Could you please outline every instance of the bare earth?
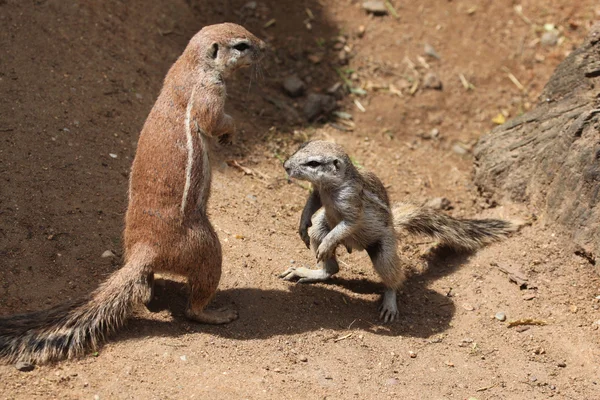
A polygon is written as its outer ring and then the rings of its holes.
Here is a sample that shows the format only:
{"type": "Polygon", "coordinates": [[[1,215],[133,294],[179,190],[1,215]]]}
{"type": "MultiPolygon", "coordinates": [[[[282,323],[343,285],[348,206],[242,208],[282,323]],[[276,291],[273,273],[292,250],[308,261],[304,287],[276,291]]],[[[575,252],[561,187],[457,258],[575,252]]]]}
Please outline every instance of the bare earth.
{"type": "MultiPolygon", "coordinates": [[[[600,399],[600,281],[596,265],[578,255],[555,227],[543,225],[535,209],[507,203],[489,204],[473,187],[471,147],[480,135],[494,127],[493,119],[503,112],[510,118],[534,106],[543,86],[558,63],[583,39],[592,21],[600,17],[597,2],[590,0],[522,0],[522,18],[515,10],[516,1],[458,0],[393,1],[399,16],[370,17],[355,0],[268,0],[246,5],[246,1],[147,0],[124,1],[0,0],[0,311],[2,315],[41,309],[86,294],[120,265],[122,225],[127,195],[128,174],[140,128],[160,89],[164,75],[192,35],[204,25],[224,21],[239,22],[271,44],[262,81],[248,71],[229,82],[229,112],[236,118],[240,133],[235,145],[216,149],[211,215],[224,247],[223,279],[214,305],[239,309],[240,319],[224,327],[192,324],[183,317],[185,287],[179,280],[160,279],[150,309],[140,308],[127,326],[95,354],[22,372],[9,365],[0,366],[0,397],[10,399],[54,398],[363,399],[496,399],[600,399]],[[389,187],[391,199],[423,201],[439,196],[451,199],[453,216],[499,217],[534,221],[517,235],[471,256],[442,254],[428,270],[416,273],[400,295],[400,321],[385,325],[376,318],[382,288],[365,254],[341,254],[342,272],[328,284],[300,285],[280,280],[277,275],[291,265],[314,265],[313,257],[295,233],[307,189],[287,181],[280,162],[306,138],[325,138],[342,144],[359,164],[377,173],[389,187]],[[343,122],[306,124],[301,115],[306,96],[291,100],[280,88],[283,78],[295,73],[306,82],[308,92],[324,92],[341,78],[333,67],[368,94],[347,96],[339,102],[340,110],[353,114],[354,131],[342,131],[343,122]],[[545,46],[539,41],[548,22],[558,27],[558,45],[545,46]],[[349,65],[341,65],[336,37],[343,34],[350,53],[349,65]],[[529,289],[519,289],[498,266],[527,277],[529,289]],[[544,320],[547,325],[508,328],[508,321],[525,318],[544,320]],[[443,82],[442,90],[423,88],[424,77],[431,71],[443,82]],[[432,45],[440,59],[425,55],[424,44],[432,45]],[[233,159],[247,169],[248,175],[230,164],[233,159]],[[505,312],[507,321],[494,319],[496,312],[505,312]],[[364,37],[357,36],[359,25],[366,27],[364,37]],[[365,109],[362,113],[353,102],[356,98],[365,109]],[[108,249],[117,257],[100,257],[108,249]]],[[[400,249],[410,256],[432,244],[417,240],[404,242],[400,249]]]]}

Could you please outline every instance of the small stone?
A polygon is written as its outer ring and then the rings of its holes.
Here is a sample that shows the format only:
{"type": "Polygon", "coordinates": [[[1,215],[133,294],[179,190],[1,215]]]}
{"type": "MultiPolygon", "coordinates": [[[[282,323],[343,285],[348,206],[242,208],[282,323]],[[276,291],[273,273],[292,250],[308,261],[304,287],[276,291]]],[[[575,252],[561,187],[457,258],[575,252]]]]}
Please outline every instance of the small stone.
{"type": "Polygon", "coordinates": [[[247,2],[243,7],[244,9],[255,10],[257,7],[257,2],[255,1],[249,1],[251,2],[247,2]]]}
{"type": "Polygon", "coordinates": [[[399,383],[398,379],[394,378],[391,378],[387,380],[386,383],[387,386],[393,386],[398,384],[399,383]]]}
{"type": "Polygon", "coordinates": [[[432,72],[429,72],[424,76],[423,81],[423,88],[427,89],[442,90],[443,86],[443,85],[438,75],[432,72]]]}
{"type": "Polygon", "coordinates": [[[551,390],[555,390],[556,388],[556,386],[554,385],[549,385],[549,387],[551,390]]]}
{"type": "Polygon", "coordinates": [[[109,156],[114,159],[118,158],[118,155],[114,153],[109,153],[109,156]]]}
{"type": "Polygon", "coordinates": [[[308,360],[308,359],[305,355],[301,355],[298,359],[299,359],[299,361],[303,362],[307,362],[308,360]]]}
{"type": "Polygon", "coordinates": [[[533,376],[530,376],[529,379],[531,382],[535,382],[537,381],[537,377],[533,376]]]}
{"type": "Polygon", "coordinates": [[[541,37],[540,42],[543,46],[547,47],[551,47],[555,46],[558,42],[558,40],[559,36],[557,31],[553,30],[552,31],[548,31],[543,33],[541,37]]]}
{"type": "Polygon", "coordinates": [[[304,93],[306,85],[299,77],[295,75],[287,76],[283,81],[282,85],[285,92],[291,97],[296,97],[300,96],[304,93]]]}
{"type": "Polygon", "coordinates": [[[564,368],[568,365],[564,362],[560,362],[556,364],[558,365],[557,366],[561,368],[564,368]]]}
{"type": "Polygon", "coordinates": [[[447,210],[451,209],[451,204],[450,200],[444,197],[437,197],[427,201],[424,205],[426,207],[431,208],[437,210],[447,210]]]}
{"type": "Polygon", "coordinates": [[[20,371],[23,372],[29,372],[34,370],[35,368],[36,367],[32,364],[25,362],[18,362],[15,364],[15,368],[20,371]]]}
{"type": "Polygon", "coordinates": [[[407,352],[409,353],[410,358],[416,358],[417,356],[417,354],[415,352],[411,351],[407,352]]]}
{"type": "Polygon", "coordinates": [[[97,394],[95,394],[93,398],[95,400],[100,400],[100,396],[97,394]]]}
{"type": "Polygon", "coordinates": [[[506,320],[506,316],[504,312],[499,312],[495,314],[495,318],[500,321],[504,321],[506,320]]]}
{"type": "Polygon", "coordinates": [[[528,301],[532,300],[537,297],[536,296],[535,293],[528,293],[524,295],[523,296],[523,300],[528,301]]]}
{"type": "Polygon", "coordinates": [[[573,313],[577,313],[578,309],[579,308],[575,305],[571,305],[569,308],[570,312],[573,313]]]}
{"type": "Polygon", "coordinates": [[[454,144],[456,145],[453,145],[452,149],[456,154],[461,155],[465,155],[469,152],[464,147],[458,144],[454,144]]]}
{"type": "Polygon", "coordinates": [[[433,47],[429,44],[425,44],[424,47],[424,53],[428,56],[439,60],[440,58],[440,57],[433,47]]]}
{"type": "Polygon", "coordinates": [[[312,121],[319,116],[328,114],[336,108],[337,104],[334,97],[327,95],[312,93],[307,96],[305,104],[303,108],[303,113],[305,117],[308,121],[312,121]]]}
{"type": "Polygon", "coordinates": [[[475,308],[471,305],[467,303],[466,303],[462,305],[463,309],[465,309],[467,311],[474,311],[475,308]]]}
{"type": "Polygon", "coordinates": [[[516,326],[516,331],[520,333],[524,332],[530,329],[530,327],[528,326],[518,326],[517,328],[516,326]]]}
{"type": "Polygon", "coordinates": [[[182,355],[181,357],[180,355],[180,359],[183,361],[187,361],[187,359],[186,355],[182,355]]]}
{"type": "Polygon", "coordinates": [[[384,1],[366,1],[362,3],[362,8],[368,12],[380,16],[388,14],[388,10],[386,6],[384,1]]]}
{"type": "Polygon", "coordinates": [[[110,250],[107,250],[103,252],[101,256],[103,258],[112,258],[117,256],[110,250]]]}
{"type": "Polygon", "coordinates": [[[364,35],[366,31],[366,29],[364,25],[360,25],[358,28],[357,32],[357,36],[360,38],[362,38],[364,35]]]}

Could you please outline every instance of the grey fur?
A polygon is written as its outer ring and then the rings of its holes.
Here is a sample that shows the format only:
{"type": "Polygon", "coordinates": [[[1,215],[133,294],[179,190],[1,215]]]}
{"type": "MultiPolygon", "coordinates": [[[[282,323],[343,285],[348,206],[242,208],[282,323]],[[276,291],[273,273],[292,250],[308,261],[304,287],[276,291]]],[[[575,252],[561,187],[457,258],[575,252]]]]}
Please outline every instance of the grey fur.
{"type": "Polygon", "coordinates": [[[386,322],[394,320],[398,314],[396,292],[405,281],[408,262],[397,253],[397,229],[404,229],[410,233],[427,235],[454,249],[472,251],[490,242],[500,240],[518,227],[507,221],[489,219],[481,220],[456,219],[435,210],[406,203],[397,203],[392,209],[385,187],[375,174],[357,169],[341,146],[325,141],[314,141],[303,144],[283,165],[290,178],[308,181],[313,184],[313,190],[309,196],[301,216],[299,231],[300,236],[307,246],[312,249],[322,269],[314,270],[302,267],[291,267],[280,275],[283,279],[307,283],[327,280],[340,270],[335,253],[337,246],[343,245],[349,250],[367,250],[374,267],[387,288],[380,309],[380,317],[386,322]]]}

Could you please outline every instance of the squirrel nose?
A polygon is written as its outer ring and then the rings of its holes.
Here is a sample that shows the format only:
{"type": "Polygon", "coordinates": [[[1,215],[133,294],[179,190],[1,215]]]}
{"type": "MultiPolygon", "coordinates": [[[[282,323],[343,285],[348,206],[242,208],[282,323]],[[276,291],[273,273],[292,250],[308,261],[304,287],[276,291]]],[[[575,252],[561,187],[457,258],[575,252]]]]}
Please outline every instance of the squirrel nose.
{"type": "Polygon", "coordinates": [[[285,162],[284,162],[283,166],[287,174],[290,175],[291,169],[291,168],[288,163],[287,161],[285,162]]]}

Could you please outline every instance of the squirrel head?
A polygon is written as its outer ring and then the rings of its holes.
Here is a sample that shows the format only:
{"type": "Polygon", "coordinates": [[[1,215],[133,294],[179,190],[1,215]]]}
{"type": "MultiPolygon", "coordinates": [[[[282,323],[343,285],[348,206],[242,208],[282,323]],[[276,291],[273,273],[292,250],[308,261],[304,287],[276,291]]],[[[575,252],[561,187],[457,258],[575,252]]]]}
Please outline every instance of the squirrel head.
{"type": "Polygon", "coordinates": [[[203,65],[208,65],[211,69],[219,72],[221,76],[226,77],[236,70],[241,68],[250,66],[260,61],[266,47],[265,43],[241,26],[233,23],[224,23],[206,26],[199,31],[191,40],[188,49],[195,58],[200,58],[203,65]]]}
{"type": "Polygon", "coordinates": [[[302,144],[298,150],[293,155],[287,159],[283,165],[289,177],[310,182],[320,188],[335,187],[342,183],[346,180],[347,174],[354,171],[354,167],[349,157],[341,146],[331,142],[317,140],[302,144]]]}

